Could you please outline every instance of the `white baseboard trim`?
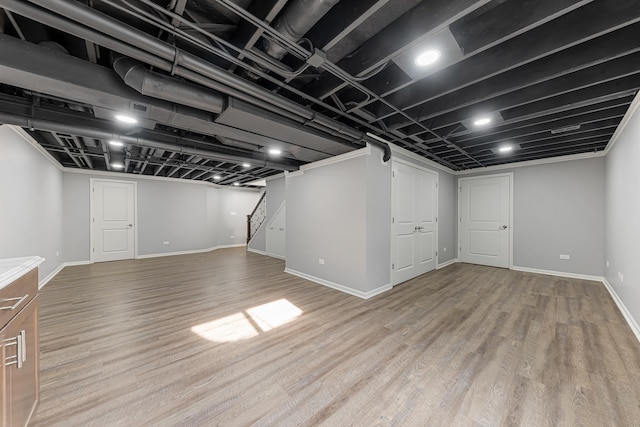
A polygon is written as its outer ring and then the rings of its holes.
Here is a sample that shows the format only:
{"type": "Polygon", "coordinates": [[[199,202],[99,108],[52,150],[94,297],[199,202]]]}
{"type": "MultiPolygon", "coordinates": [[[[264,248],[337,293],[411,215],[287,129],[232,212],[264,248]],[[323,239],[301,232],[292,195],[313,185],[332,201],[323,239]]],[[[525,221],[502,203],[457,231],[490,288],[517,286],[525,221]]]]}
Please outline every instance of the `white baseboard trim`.
{"type": "Polygon", "coordinates": [[[91,261],[75,261],[73,262],[65,262],[59,265],[57,268],[41,281],[39,282],[38,289],[41,289],[59,273],[66,267],[74,266],[91,264],[91,261]]]}
{"type": "Polygon", "coordinates": [[[238,247],[243,247],[247,244],[231,244],[229,245],[224,245],[218,246],[202,249],[183,251],[160,253],[151,254],[137,255],[135,259],[145,259],[162,257],[182,255],[196,254],[210,252],[219,249],[233,248],[238,247]]]}
{"type": "Polygon", "coordinates": [[[634,334],[638,341],[640,342],[640,327],[620,298],[617,294],[612,285],[608,282],[606,278],[602,278],[602,282],[606,288],[627,322],[634,334]]]}
{"type": "Polygon", "coordinates": [[[604,277],[565,272],[562,272],[546,270],[524,267],[513,266],[512,270],[519,271],[540,274],[562,277],[593,281],[602,282],[603,278],[604,277]]]}
{"type": "Polygon", "coordinates": [[[390,284],[384,285],[368,292],[364,292],[350,288],[346,286],[342,285],[297,271],[291,269],[285,268],[285,273],[291,274],[304,279],[320,284],[345,293],[364,299],[368,299],[391,289],[393,288],[390,284]]]}
{"type": "Polygon", "coordinates": [[[61,272],[66,265],[64,264],[66,263],[61,263],[58,267],[42,280],[39,282],[38,289],[40,290],[60,272],[61,272]]]}
{"type": "Polygon", "coordinates": [[[281,256],[263,251],[248,247],[247,250],[249,252],[255,253],[261,255],[270,257],[282,260],[286,260],[286,258],[281,256]]]}
{"type": "Polygon", "coordinates": [[[454,259],[447,261],[437,265],[436,268],[436,269],[440,269],[456,263],[459,261],[457,260],[459,259],[455,258],[454,259]]]}

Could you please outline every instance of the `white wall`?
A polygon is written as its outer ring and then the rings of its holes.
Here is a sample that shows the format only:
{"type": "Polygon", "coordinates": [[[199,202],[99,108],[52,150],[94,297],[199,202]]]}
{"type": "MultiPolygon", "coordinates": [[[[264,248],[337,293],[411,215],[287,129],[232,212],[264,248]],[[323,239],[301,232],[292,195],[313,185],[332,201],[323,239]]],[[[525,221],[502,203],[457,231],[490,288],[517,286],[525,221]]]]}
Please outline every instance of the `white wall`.
{"type": "Polygon", "coordinates": [[[46,277],[59,267],[64,256],[62,229],[63,197],[63,172],[33,146],[27,142],[20,132],[4,124],[0,129],[0,258],[6,258],[37,255],[47,259],[39,268],[40,281],[46,277]]]}
{"type": "Polygon", "coordinates": [[[254,209],[259,199],[260,195],[259,190],[243,191],[239,189],[225,188],[218,188],[217,216],[215,236],[216,234],[215,246],[239,245],[247,243],[247,217],[254,209]]]}
{"type": "Polygon", "coordinates": [[[366,203],[364,216],[366,220],[365,238],[366,242],[366,276],[367,290],[373,290],[390,285],[391,265],[391,202],[392,198],[391,175],[391,160],[384,164],[382,160],[383,150],[371,146],[371,155],[366,157],[366,203]]]}
{"type": "Polygon", "coordinates": [[[286,268],[319,279],[359,292],[369,291],[366,274],[366,231],[367,159],[365,155],[301,172],[288,174],[286,180],[286,197],[287,203],[286,226],[286,268]],[[319,258],[326,260],[324,265],[319,264],[319,258]]]}
{"type": "Polygon", "coordinates": [[[259,192],[253,189],[214,187],[202,183],[174,180],[140,178],[123,174],[89,174],[63,171],[50,160],[21,129],[0,125],[0,258],[38,255],[47,259],[40,267],[41,281],[65,262],[90,261],[90,178],[111,179],[137,182],[138,194],[138,256],[208,249],[219,246],[246,244],[246,217],[257,203],[259,192]]]}
{"type": "Polygon", "coordinates": [[[213,247],[246,243],[246,215],[251,212],[257,201],[258,192],[254,190],[215,188],[199,183],[175,180],[157,180],[132,177],[122,174],[113,174],[108,176],[68,172],[64,174],[64,223],[66,256],[64,261],[73,262],[90,260],[90,178],[103,179],[117,179],[137,183],[137,204],[138,248],[137,252],[139,256],[209,249],[213,247]],[[162,243],[169,240],[168,246],[162,243]]]}
{"type": "Polygon", "coordinates": [[[458,202],[457,191],[457,177],[449,173],[442,171],[438,171],[439,177],[438,202],[438,263],[442,264],[457,258],[457,206],[458,202]]]}
{"type": "MultiPolygon", "coordinates": [[[[605,276],[635,321],[636,325],[640,322],[640,193],[639,189],[640,179],[640,109],[631,114],[628,124],[622,131],[606,158],[606,216],[605,227],[606,243],[605,258],[610,264],[605,270],[605,276]],[[619,278],[618,273],[623,274],[623,281],[619,278]]],[[[631,106],[636,107],[639,100],[631,106]]]]}
{"type": "MultiPolygon", "coordinates": [[[[493,173],[514,172],[514,224],[512,224],[514,235],[514,267],[522,267],[543,270],[603,277],[605,193],[605,158],[594,158],[529,166],[502,170],[493,173]],[[560,260],[560,254],[570,255],[571,260],[560,260]]],[[[473,173],[463,177],[493,174],[489,173],[481,174],[473,173]]]]}
{"type": "Polygon", "coordinates": [[[286,184],[284,175],[281,175],[276,178],[266,179],[266,215],[263,223],[249,243],[248,248],[262,252],[266,252],[266,230],[267,226],[273,219],[279,208],[286,201],[286,184]]]}

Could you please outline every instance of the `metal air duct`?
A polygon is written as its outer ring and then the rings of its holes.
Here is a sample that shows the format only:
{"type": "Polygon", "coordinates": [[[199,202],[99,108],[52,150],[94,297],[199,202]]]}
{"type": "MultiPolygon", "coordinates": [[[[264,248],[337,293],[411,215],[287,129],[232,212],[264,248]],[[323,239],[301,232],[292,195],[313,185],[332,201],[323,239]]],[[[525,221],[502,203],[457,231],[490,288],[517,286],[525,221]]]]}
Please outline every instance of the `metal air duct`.
{"type": "Polygon", "coordinates": [[[226,96],[202,87],[153,72],[145,68],[142,63],[125,57],[117,57],[113,63],[114,69],[127,85],[144,95],[219,114],[225,108],[226,96]]]}
{"type": "Polygon", "coordinates": [[[310,126],[315,126],[330,133],[336,132],[358,143],[367,142],[382,148],[385,152],[384,161],[390,159],[390,149],[388,145],[367,137],[364,133],[267,90],[255,84],[242,79],[196,56],[180,50],[145,33],[112,18],[78,2],[69,2],[61,0],[29,0],[29,3],[16,0],[0,0],[0,5],[6,9],[88,40],[125,55],[132,57],[213,89],[310,126]],[[42,9],[33,7],[34,3],[57,14],[47,14],[42,9]],[[67,19],[72,19],[83,25],[76,24],[67,19]]]}
{"type": "MultiPolygon", "coordinates": [[[[250,163],[254,165],[281,171],[293,171],[298,170],[298,166],[290,164],[276,162],[249,156],[243,156],[213,152],[196,148],[181,146],[170,143],[159,142],[155,140],[114,133],[90,127],[76,124],[67,124],[44,119],[40,119],[12,113],[0,112],[0,123],[16,125],[34,130],[46,131],[93,138],[104,140],[117,140],[127,144],[145,148],[157,149],[189,155],[194,155],[202,158],[225,162],[238,163],[250,163]]],[[[188,139],[181,138],[181,142],[188,142],[188,139]]],[[[70,154],[71,159],[75,157],[70,154]]]]}
{"type": "MultiPolygon", "coordinates": [[[[298,42],[329,10],[339,2],[339,0],[295,0],[288,3],[283,10],[272,23],[272,27],[286,38],[294,42],[298,42]]],[[[265,39],[262,44],[262,50],[274,59],[281,59],[288,51],[278,44],[270,40],[265,39]]]]}

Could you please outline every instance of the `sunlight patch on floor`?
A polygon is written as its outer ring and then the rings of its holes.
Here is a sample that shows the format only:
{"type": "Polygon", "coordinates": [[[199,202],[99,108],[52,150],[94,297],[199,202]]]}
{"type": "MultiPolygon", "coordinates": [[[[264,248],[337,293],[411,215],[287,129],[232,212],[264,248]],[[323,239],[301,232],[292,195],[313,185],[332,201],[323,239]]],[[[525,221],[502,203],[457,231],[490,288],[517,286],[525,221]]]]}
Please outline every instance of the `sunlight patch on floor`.
{"type": "Polygon", "coordinates": [[[240,312],[218,319],[191,327],[191,331],[195,333],[201,337],[210,341],[222,343],[229,342],[235,342],[253,338],[257,336],[262,332],[266,332],[290,322],[294,320],[304,312],[286,299],[280,299],[275,301],[248,309],[244,312],[240,312]]]}
{"type": "Polygon", "coordinates": [[[251,308],[246,311],[257,325],[265,332],[294,320],[302,314],[302,311],[297,307],[284,298],[276,301],[251,308]]]}

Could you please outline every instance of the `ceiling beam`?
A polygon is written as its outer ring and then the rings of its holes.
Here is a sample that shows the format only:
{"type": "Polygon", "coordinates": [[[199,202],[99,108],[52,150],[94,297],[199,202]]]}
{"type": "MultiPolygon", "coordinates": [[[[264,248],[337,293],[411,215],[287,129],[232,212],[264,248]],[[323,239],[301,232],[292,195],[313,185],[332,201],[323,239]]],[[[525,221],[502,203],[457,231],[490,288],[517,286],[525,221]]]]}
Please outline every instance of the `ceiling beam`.
{"type": "MultiPolygon", "coordinates": [[[[594,98],[598,96],[594,90],[594,95],[590,95],[591,87],[638,74],[640,70],[638,66],[640,59],[640,52],[639,52],[602,64],[582,70],[544,82],[530,86],[443,114],[436,113],[419,116],[419,121],[425,121],[429,127],[435,129],[454,124],[480,115],[515,107],[522,105],[576,91],[585,91],[585,96],[594,98]]],[[[390,126],[395,122],[389,121],[386,126],[390,126]]]]}
{"type": "MultiPolygon", "coordinates": [[[[401,90],[395,89],[394,85],[387,82],[383,93],[391,103],[407,109],[492,77],[593,39],[628,25],[640,21],[640,11],[635,0],[621,0],[615,2],[595,1],[577,10],[483,52],[427,77],[401,90]]],[[[380,116],[388,114],[388,110],[371,106],[372,114],[380,116]]]]}
{"type": "MultiPolygon", "coordinates": [[[[355,76],[365,74],[378,68],[413,45],[447,27],[452,23],[469,13],[487,4],[491,0],[430,0],[422,2],[388,25],[362,44],[357,50],[337,63],[338,67],[355,76]]],[[[312,84],[308,89],[313,96],[322,99],[346,85],[342,80],[334,76],[324,76],[317,82],[312,84]]]]}
{"type": "MultiPolygon", "coordinates": [[[[589,42],[577,46],[571,49],[570,53],[562,51],[545,58],[481,81],[457,91],[452,92],[421,104],[405,111],[411,116],[418,117],[424,116],[424,112],[429,112],[429,116],[433,117],[504,94],[560,77],[591,67],[640,51],[640,22],[589,42]]],[[[391,128],[396,126],[392,123],[387,123],[391,128]]]]}

